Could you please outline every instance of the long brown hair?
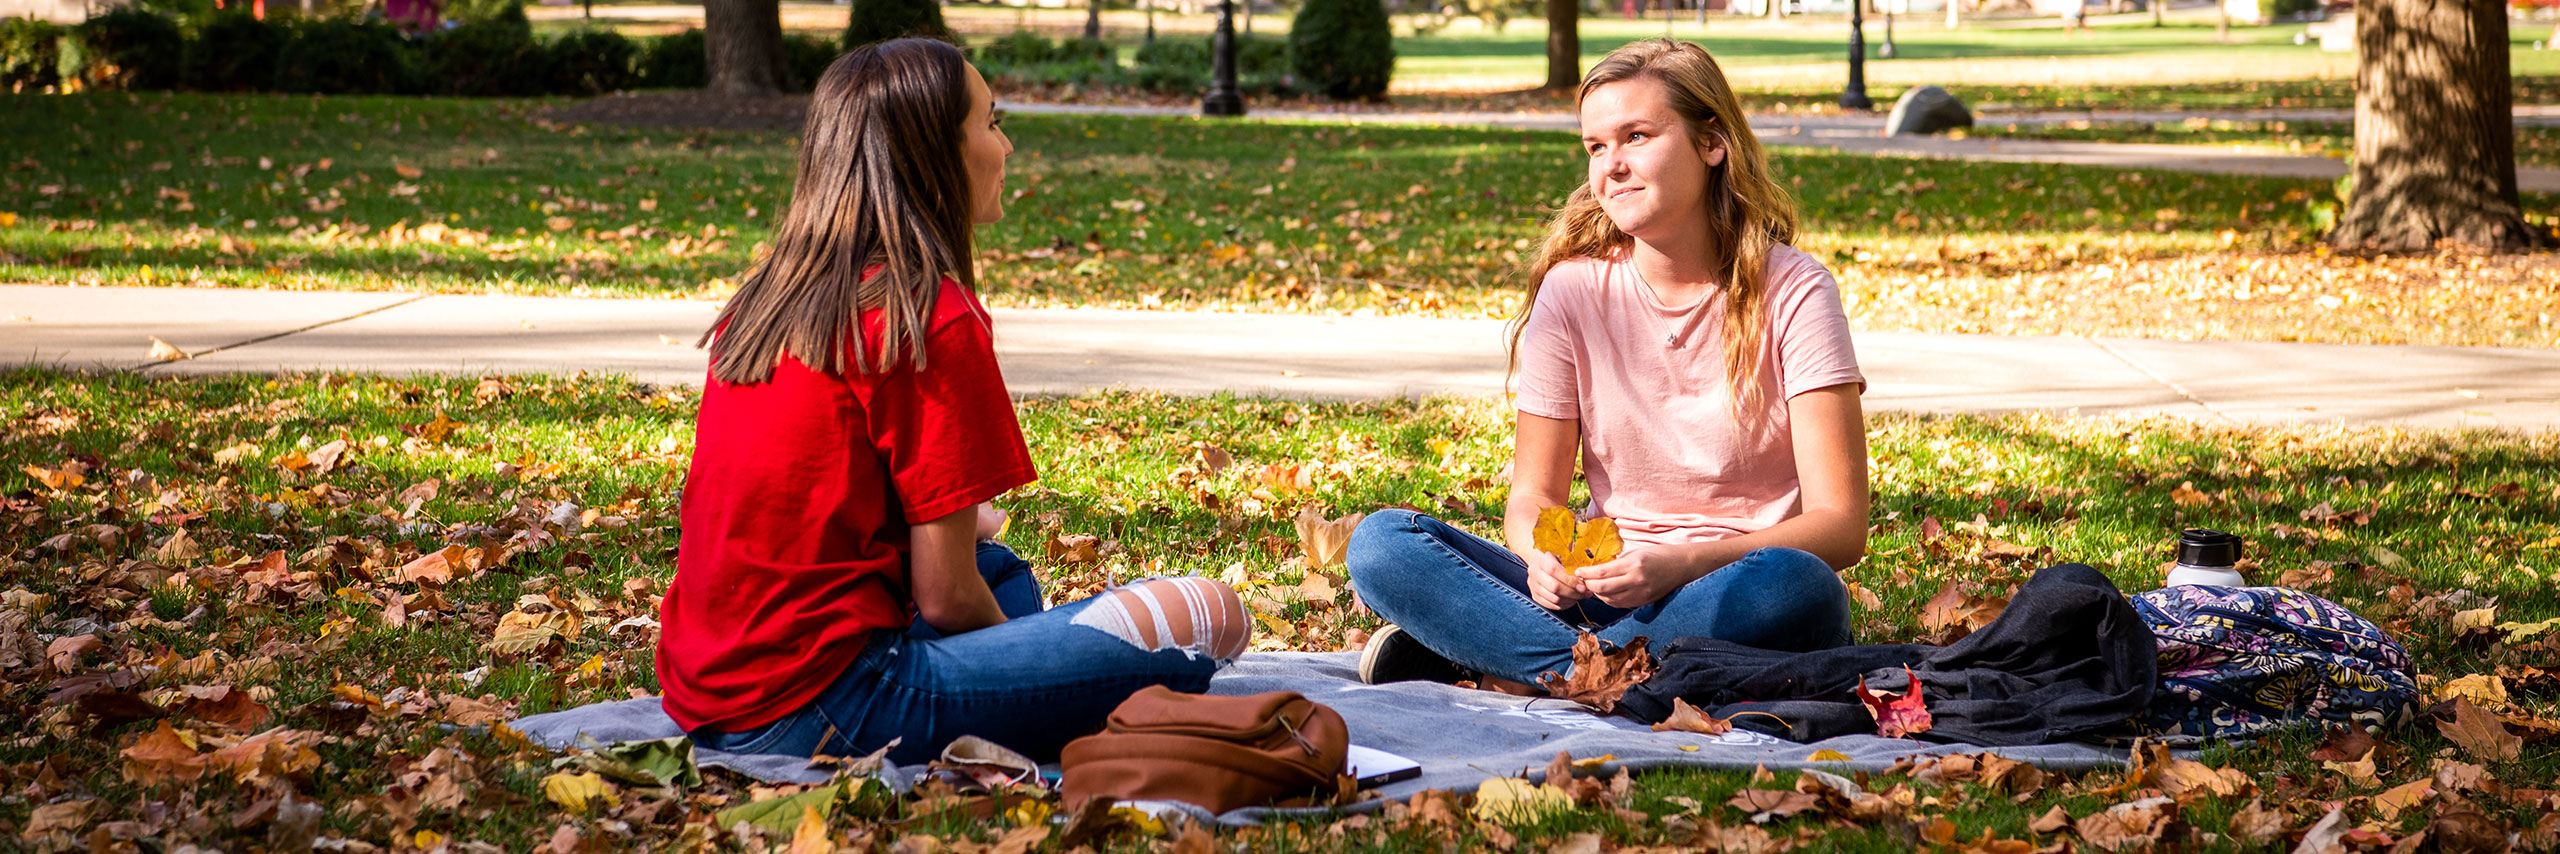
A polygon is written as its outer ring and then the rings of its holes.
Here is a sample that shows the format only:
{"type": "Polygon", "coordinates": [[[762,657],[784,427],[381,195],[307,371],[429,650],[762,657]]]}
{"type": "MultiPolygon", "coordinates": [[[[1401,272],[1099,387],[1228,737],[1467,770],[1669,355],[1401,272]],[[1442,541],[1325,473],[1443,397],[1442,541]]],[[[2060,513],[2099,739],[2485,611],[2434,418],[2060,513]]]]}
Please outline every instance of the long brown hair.
{"type": "Polygon", "coordinates": [[[925,344],[942,278],[948,276],[973,289],[971,193],[963,153],[971,96],[964,55],[945,41],[908,37],[866,45],[837,58],[818,80],[809,108],[792,198],[772,239],[772,252],[750,271],[697,346],[710,346],[712,375],[723,383],[752,384],[766,381],[785,352],[812,369],[839,376],[851,370],[886,371],[903,355],[919,370],[927,365],[925,344]],[[877,353],[866,353],[856,318],[870,308],[883,309],[884,327],[877,353]]]}
{"type": "MultiPolygon", "coordinates": [[[[1723,336],[1726,377],[1738,417],[1759,411],[1767,392],[1757,383],[1767,323],[1764,301],[1766,264],[1774,247],[1792,242],[1797,228],[1794,200],[1770,175],[1763,148],[1749,127],[1740,103],[1715,60],[1700,46],[1658,37],[1629,44],[1609,54],[1587,73],[1577,91],[1577,102],[1603,85],[1635,79],[1658,80],[1697,142],[1719,142],[1728,153],[1723,164],[1708,169],[1708,239],[1723,264],[1726,297],[1723,336]]],[[[1542,244],[1528,271],[1528,291],[1510,328],[1510,367],[1517,373],[1519,340],[1546,274],[1559,264],[1584,257],[1605,258],[1629,249],[1633,239],[1614,225],[1585,181],[1552,217],[1542,244]]]]}

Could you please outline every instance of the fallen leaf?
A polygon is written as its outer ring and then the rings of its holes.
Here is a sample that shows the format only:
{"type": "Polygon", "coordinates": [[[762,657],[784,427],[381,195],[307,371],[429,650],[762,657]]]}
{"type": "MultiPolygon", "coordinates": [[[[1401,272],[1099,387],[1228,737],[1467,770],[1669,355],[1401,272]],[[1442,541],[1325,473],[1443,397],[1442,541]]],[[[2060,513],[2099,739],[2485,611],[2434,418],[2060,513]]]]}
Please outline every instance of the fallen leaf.
{"type": "Polygon", "coordinates": [[[2463,698],[2482,706],[2501,706],[2507,703],[2509,695],[2503,680],[2499,676],[2488,674],[2471,674],[2450,680],[2437,687],[2435,695],[2445,699],[2463,698]]]}
{"type": "Polygon", "coordinates": [[[82,634],[59,637],[47,644],[46,653],[47,660],[56,673],[68,674],[80,670],[81,660],[86,654],[103,649],[104,641],[96,635],[82,634]]]}
{"type": "Polygon", "coordinates": [[[1733,727],[1729,721],[1710,717],[1689,704],[1683,698],[1675,697],[1672,714],[1663,721],[1650,725],[1653,732],[1678,731],[1714,735],[1729,733],[1733,727]]]}
{"type": "Polygon", "coordinates": [[[36,841],[57,833],[76,833],[87,826],[91,811],[99,804],[96,799],[85,798],[41,805],[33,808],[27,823],[20,836],[27,841],[36,841]]]}
{"type": "Polygon", "coordinates": [[[1595,635],[1585,632],[1578,637],[1572,650],[1573,674],[1565,678],[1551,671],[1541,675],[1537,683],[1552,696],[1587,706],[1605,714],[1613,710],[1625,691],[1651,677],[1657,668],[1646,647],[1647,638],[1636,637],[1628,645],[1613,651],[1604,651],[1595,635]]]}
{"type": "Polygon", "coordinates": [[[599,806],[610,807],[618,802],[602,777],[594,772],[559,772],[546,776],[542,782],[542,789],[547,799],[573,812],[586,813],[599,806]]]}
{"type": "Polygon", "coordinates": [[[1552,813],[1570,810],[1573,800],[1561,787],[1551,784],[1532,784],[1520,778],[1496,778],[1484,782],[1477,790],[1471,812],[1478,820],[1500,824],[1534,821],[1552,813]]]}
{"type": "Polygon", "coordinates": [[[400,178],[413,180],[422,177],[423,170],[414,166],[394,162],[393,169],[400,178]]]}
{"type": "Polygon", "coordinates": [[[2456,698],[2450,702],[2454,719],[2437,721],[2438,731],[2474,757],[2489,761],[2512,761],[2518,758],[2523,741],[2521,737],[2509,732],[2500,717],[2481,709],[2464,698],[2456,698]]]}
{"type": "Polygon", "coordinates": [[[1933,725],[1933,720],[1926,707],[1921,685],[1915,674],[1906,666],[1904,671],[1909,679],[1909,687],[1905,692],[1899,693],[1870,691],[1862,680],[1855,687],[1856,696],[1878,723],[1878,734],[1888,738],[1899,738],[1928,731],[1933,725]]]}
{"type": "Polygon", "coordinates": [[[2084,841],[2101,850],[2113,851],[2150,846],[2157,842],[2169,823],[2169,811],[2175,803],[2168,797],[2155,797],[2115,805],[2103,811],[2078,819],[2072,826],[2084,841]]]}
{"type": "Polygon", "coordinates": [[[2306,831],[2300,841],[2293,850],[2294,854],[2340,854],[2348,850],[2343,836],[2352,828],[2346,821],[2341,806],[2332,806],[2327,814],[2306,831]]]}
{"type": "Polygon", "coordinates": [[[169,362],[192,359],[191,354],[168,342],[155,336],[149,336],[151,346],[146,357],[151,362],[169,362]]]}
{"type": "Polygon", "coordinates": [[[1737,791],[1727,802],[1730,806],[1750,814],[1754,823],[1765,823],[1776,818],[1783,818],[1820,806],[1821,800],[1817,795],[1801,791],[1746,788],[1737,791]]]}
{"type": "Polygon", "coordinates": [[[166,781],[188,782],[201,778],[207,769],[207,759],[198,753],[194,736],[190,733],[173,730],[166,720],[162,720],[154,731],[143,735],[131,746],[119,752],[125,761],[124,772],[127,779],[135,784],[147,786],[166,781]]]}
{"type": "Polygon", "coordinates": [[[813,806],[804,806],[802,814],[795,829],[792,840],[784,854],[831,854],[835,849],[829,833],[827,818],[813,806]]]}
{"type": "Polygon", "coordinates": [[[2281,810],[2267,810],[2259,800],[2253,798],[2248,804],[2231,816],[2229,827],[2231,832],[2249,844],[2262,844],[2281,837],[2287,830],[2287,819],[2281,810]]]}
{"type": "Polygon", "coordinates": [[[2386,822],[2397,822],[2400,814],[2424,803],[2436,795],[2432,779],[2418,779],[2392,788],[2376,796],[2373,801],[2377,814],[2386,822]]]}
{"type": "Polygon", "coordinates": [[[463,562],[466,550],[463,546],[449,545],[440,550],[423,554],[403,565],[399,570],[397,576],[401,581],[426,585],[442,585],[452,581],[455,574],[455,567],[463,562]]]}
{"type": "Polygon", "coordinates": [[[2309,754],[2307,758],[2322,761],[2350,761],[2365,757],[2372,752],[2376,743],[2372,736],[2360,726],[2348,726],[2329,730],[2324,743],[2309,754]]]}
{"type": "Polygon", "coordinates": [[[1293,520],[1303,554],[1310,569],[1324,569],[1342,565],[1347,551],[1348,541],[1364,515],[1356,513],[1329,520],[1315,507],[1311,505],[1302,509],[1293,520]]]}

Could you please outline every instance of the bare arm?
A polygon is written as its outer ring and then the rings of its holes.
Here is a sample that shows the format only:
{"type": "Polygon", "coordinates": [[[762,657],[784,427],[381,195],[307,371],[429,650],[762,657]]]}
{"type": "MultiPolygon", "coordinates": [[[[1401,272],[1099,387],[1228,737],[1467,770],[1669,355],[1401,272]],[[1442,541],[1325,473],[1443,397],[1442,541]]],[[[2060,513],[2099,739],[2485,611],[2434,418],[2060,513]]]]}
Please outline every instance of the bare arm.
{"type": "Polygon", "coordinates": [[[1566,505],[1570,498],[1572,476],[1579,452],[1581,435],[1578,419],[1560,419],[1517,413],[1515,431],[1515,456],[1504,518],[1504,534],[1507,547],[1527,563],[1531,598],[1543,607],[1559,611],[1591,595],[1571,573],[1564,571],[1556,558],[1535,548],[1533,530],[1542,509],[1566,505]]]}
{"type": "Polygon", "coordinates": [[[1006,622],[1006,618],[976,566],[975,543],[980,521],[980,505],[972,505],[937,519],[910,527],[910,590],[923,621],[946,635],[956,635],[1006,622]]]}
{"type": "Polygon", "coordinates": [[[1840,570],[1862,559],[1868,530],[1870,491],[1866,468],[1867,450],[1860,399],[1855,384],[1843,384],[1801,394],[1789,400],[1791,435],[1800,489],[1801,513],[1758,532],[1715,541],[1643,549],[1617,561],[1584,570],[1581,578],[1591,594],[1616,607],[1646,604],[1757,549],[1767,547],[1790,547],[1810,552],[1840,570]]]}

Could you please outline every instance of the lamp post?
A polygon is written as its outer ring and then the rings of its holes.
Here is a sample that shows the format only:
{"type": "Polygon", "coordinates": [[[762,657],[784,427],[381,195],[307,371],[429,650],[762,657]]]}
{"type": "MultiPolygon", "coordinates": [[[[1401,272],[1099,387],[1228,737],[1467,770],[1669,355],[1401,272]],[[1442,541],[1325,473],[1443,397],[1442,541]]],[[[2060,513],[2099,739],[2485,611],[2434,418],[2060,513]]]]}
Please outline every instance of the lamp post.
{"type": "Polygon", "coordinates": [[[1863,0],[1850,0],[1852,9],[1849,48],[1849,73],[1847,85],[1838,103],[1843,109],[1872,110],[1874,105],[1866,92],[1863,70],[1865,48],[1863,38],[1863,0]]]}
{"type": "Polygon", "coordinates": [[[1233,19],[1233,0],[1221,0],[1217,27],[1213,41],[1213,78],[1211,91],[1203,98],[1202,106],[1203,114],[1210,116],[1241,116],[1245,114],[1245,106],[1236,84],[1236,37],[1233,19]]]}

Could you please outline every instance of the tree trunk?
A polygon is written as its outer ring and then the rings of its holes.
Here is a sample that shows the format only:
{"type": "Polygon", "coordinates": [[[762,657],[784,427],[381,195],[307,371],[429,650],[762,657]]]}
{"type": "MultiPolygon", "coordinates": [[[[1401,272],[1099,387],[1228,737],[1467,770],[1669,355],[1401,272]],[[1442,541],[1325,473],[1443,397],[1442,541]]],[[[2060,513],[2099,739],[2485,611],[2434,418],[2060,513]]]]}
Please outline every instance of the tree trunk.
{"type": "Polygon", "coordinates": [[[1084,38],[1088,40],[1099,40],[1101,36],[1101,21],[1100,16],[1102,4],[1101,0],[1089,0],[1088,7],[1088,13],[1084,27],[1084,38]]]}
{"type": "Polygon", "coordinates": [[[2505,5],[2497,0],[2361,0],[2357,6],[2358,65],[2352,195],[2329,240],[2337,248],[2412,251],[2429,249],[2445,238],[2482,249],[2523,249],[2547,245],[2547,236],[2523,222],[2516,180],[2508,28],[2505,5]]]}
{"type": "Polygon", "coordinates": [[[1544,88],[1557,92],[1572,92],[1579,86],[1581,76],[1578,25],[1581,0],[1546,0],[1548,31],[1546,42],[1547,76],[1544,88]]]}
{"type": "Polygon", "coordinates": [[[779,18],[779,0],[704,0],[706,57],[709,92],[726,95],[750,95],[782,93],[792,86],[779,18]]]}

